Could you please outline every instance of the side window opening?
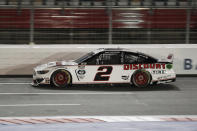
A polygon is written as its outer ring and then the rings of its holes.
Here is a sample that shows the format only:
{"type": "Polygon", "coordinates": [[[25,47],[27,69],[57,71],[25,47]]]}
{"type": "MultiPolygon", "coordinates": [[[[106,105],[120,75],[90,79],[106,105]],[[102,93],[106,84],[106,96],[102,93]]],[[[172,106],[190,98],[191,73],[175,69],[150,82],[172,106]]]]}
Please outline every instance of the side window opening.
{"type": "Polygon", "coordinates": [[[120,64],[120,52],[115,53],[117,52],[106,52],[102,54],[100,54],[99,58],[98,56],[99,61],[98,59],[99,63],[99,64],[106,65],[115,64],[113,65],[120,64]]]}
{"type": "Polygon", "coordinates": [[[120,64],[120,52],[104,52],[100,53],[90,58],[85,61],[84,62],[88,65],[108,65],[112,64],[117,65],[115,64],[120,64]]]}
{"type": "Polygon", "coordinates": [[[131,53],[125,53],[124,58],[124,64],[133,64],[138,62],[138,56],[131,53]]]}
{"type": "Polygon", "coordinates": [[[139,63],[156,63],[156,60],[147,56],[141,55],[139,55],[138,62],[139,63]]]}
{"type": "Polygon", "coordinates": [[[138,61],[137,59],[138,63],[148,63],[148,58],[144,56],[138,56],[138,61]]]}
{"type": "Polygon", "coordinates": [[[125,52],[124,57],[124,64],[134,64],[141,63],[139,64],[144,63],[154,63],[157,61],[149,57],[144,55],[140,55],[133,53],[129,53],[125,52]]]}

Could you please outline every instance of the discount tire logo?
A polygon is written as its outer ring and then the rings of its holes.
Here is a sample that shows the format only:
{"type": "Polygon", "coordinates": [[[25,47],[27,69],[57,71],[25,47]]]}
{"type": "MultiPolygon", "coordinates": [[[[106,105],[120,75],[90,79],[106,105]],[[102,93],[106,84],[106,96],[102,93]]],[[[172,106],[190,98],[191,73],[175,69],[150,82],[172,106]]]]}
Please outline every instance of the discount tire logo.
{"type": "Polygon", "coordinates": [[[159,63],[155,64],[125,64],[123,68],[125,70],[131,70],[146,69],[165,69],[166,68],[166,64],[164,63],[161,64],[159,63]]]}

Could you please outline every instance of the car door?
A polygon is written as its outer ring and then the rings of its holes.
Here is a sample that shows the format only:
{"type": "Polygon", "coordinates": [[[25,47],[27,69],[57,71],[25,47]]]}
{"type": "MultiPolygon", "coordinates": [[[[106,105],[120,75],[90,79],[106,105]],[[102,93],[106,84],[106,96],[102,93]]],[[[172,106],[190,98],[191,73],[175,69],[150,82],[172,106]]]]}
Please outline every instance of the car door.
{"type": "Polygon", "coordinates": [[[111,83],[118,82],[121,80],[120,73],[121,70],[119,69],[123,66],[119,65],[121,64],[121,52],[117,51],[116,52],[112,51],[104,51],[95,55],[83,62],[84,65],[83,66],[85,72],[84,76],[79,78],[79,82],[86,83],[111,83]],[[118,76],[120,77],[117,77],[118,76]]]}
{"type": "Polygon", "coordinates": [[[97,83],[101,83],[99,82],[106,83],[120,83],[121,81],[121,52],[119,51],[106,51],[102,53],[99,57],[99,64],[97,66],[97,71],[94,78],[94,82],[97,83]]]}

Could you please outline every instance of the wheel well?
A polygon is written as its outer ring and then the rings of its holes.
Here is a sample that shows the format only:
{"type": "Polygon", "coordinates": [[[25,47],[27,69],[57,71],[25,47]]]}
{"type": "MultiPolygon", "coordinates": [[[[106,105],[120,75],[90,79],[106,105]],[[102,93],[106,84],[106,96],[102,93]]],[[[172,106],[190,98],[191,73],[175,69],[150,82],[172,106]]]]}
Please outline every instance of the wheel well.
{"type": "Polygon", "coordinates": [[[51,74],[50,77],[50,81],[52,84],[52,77],[54,73],[58,71],[63,70],[69,73],[71,80],[70,79],[70,84],[72,84],[72,76],[70,72],[68,70],[64,69],[56,69],[58,70],[54,70],[51,74]]]}
{"type": "MultiPolygon", "coordinates": [[[[135,72],[140,71],[140,70],[137,70],[133,72],[132,76],[131,75],[130,82],[131,84],[133,84],[132,79],[133,79],[133,76],[135,74],[135,72]]],[[[152,76],[151,73],[148,71],[147,70],[143,70],[146,71],[147,73],[149,73],[150,76],[150,83],[152,81],[152,76]]],[[[142,70],[142,69],[141,69],[142,70]]]]}

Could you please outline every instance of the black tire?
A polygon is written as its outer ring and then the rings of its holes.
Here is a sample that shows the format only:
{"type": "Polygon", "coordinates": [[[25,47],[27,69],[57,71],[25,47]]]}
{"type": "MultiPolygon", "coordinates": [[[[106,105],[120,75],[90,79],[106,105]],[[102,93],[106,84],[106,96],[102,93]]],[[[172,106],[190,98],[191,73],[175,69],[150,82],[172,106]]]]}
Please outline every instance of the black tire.
{"type": "Polygon", "coordinates": [[[67,87],[71,84],[71,80],[72,80],[71,76],[69,72],[63,69],[61,69],[56,71],[52,74],[51,79],[52,86],[53,84],[54,86],[62,88],[63,87],[67,87]]]}
{"type": "Polygon", "coordinates": [[[149,72],[144,70],[138,70],[134,72],[131,78],[131,81],[134,86],[142,88],[146,87],[150,84],[151,80],[151,76],[149,72]]]}

